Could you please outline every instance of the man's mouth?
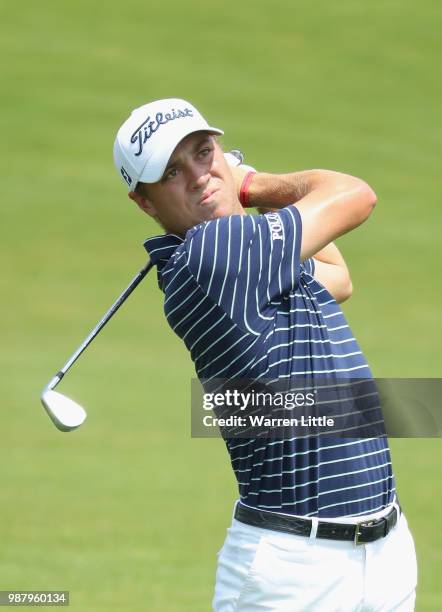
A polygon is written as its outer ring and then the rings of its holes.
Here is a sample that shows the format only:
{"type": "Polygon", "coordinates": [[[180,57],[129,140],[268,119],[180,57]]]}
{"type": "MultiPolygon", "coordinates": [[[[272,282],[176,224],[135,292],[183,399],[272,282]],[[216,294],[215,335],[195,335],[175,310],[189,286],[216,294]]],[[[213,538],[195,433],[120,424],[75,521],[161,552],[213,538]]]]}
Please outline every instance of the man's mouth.
{"type": "Polygon", "coordinates": [[[215,194],[220,190],[218,189],[209,189],[211,190],[206,190],[202,195],[198,202],[199,205],[203,205],[211,203],[213,199],[214,194],[215,194]]]}

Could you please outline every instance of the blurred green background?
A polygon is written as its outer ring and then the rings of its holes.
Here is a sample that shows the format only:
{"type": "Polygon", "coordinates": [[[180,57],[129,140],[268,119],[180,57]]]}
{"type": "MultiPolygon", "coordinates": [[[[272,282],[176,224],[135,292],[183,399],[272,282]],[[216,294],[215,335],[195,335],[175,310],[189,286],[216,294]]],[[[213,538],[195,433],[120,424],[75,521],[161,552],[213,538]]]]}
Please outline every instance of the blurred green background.
{"type": "MultiPolygon", "coordinates": [[[[2,404],[0,560],[0,589],[69,589],[72,611],[204,611],[210,609],[217,550],[221,547],[237,490],[222,441],[190,439],[190,380],[194,371],[184,348],[163,321],[161,296],[154,275],[148,277],[59,388],[85,405],[90,414],[86,425],[74,434],[58,433],[39,404],[39,393],[146,260],[142,240],[159,229],[129,201],[113,167],[111,150],[115,132],[132,108],[155,98],[176,96],[190,99],[213,123],[225,129],[224,147],[242,147],[248,162],[271,172],[320,167],[337,169],[364,177],[375,188],[380,203],[368,223],[339,242],[350,264],[355,290],[345,312],[377,376],[440,377],[442,372],[440,308],[441,138],[441,3],[436,0],[371,0],[310,1],[176,2],[42,0],[0,4],[2,176],[1,219],[1,398],[2,404]]],[[[413,440],[391,440],[400,496],[416,540],[420,573],[417,610],[441,610],[442,537],[440,530],[442,444],[439,439],[413,440]]]]}

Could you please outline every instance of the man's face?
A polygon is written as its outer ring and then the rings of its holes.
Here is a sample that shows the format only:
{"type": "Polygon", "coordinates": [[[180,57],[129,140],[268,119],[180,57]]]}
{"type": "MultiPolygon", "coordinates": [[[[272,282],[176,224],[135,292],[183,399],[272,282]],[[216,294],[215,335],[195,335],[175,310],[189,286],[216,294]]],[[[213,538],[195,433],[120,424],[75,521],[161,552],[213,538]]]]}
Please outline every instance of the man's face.
{"type": "Polygon", "coordinates": [[[219,145],[213,136],[205,132],[196,132],[189,135],[178,144],[171,157],[161,180],[156,183],[142,185],[142,193],[132,192],[129,195],[143,211],[157,219],[167,232],[184,235],[187,230],[202,222],[233,214],[245,214],[238,199],[232,174],[219,145]]]}

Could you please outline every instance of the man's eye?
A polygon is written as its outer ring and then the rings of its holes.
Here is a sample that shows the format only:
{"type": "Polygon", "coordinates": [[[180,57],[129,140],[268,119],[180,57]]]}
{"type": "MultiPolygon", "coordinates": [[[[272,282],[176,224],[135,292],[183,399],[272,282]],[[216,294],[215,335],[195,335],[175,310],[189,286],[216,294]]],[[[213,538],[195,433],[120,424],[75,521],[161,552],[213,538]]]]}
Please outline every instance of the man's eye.
{"type": "Polygon", "coordinates": [[[202,157],[206,157],[211,153],[212,149],[208,147],[205,147],[199,151],[199,155],[202,157]]]}
{"type": "Polygon", "coordinates": [[[177,172],[178,172],[176,168],[171,168],[171,169],[167,171],[163,178],[166,180],[173,178],[176,176],[177,176],[177,172]]]}

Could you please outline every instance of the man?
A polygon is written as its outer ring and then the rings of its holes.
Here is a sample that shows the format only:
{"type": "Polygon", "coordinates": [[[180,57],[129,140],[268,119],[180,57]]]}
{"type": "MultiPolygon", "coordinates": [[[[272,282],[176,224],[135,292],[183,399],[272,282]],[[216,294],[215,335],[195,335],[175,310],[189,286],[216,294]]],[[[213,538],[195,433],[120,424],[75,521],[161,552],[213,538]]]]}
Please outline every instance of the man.
{"type": "MultiPolygon", "coordinates": [[[[332,241],[366,221],[376,203],[376,195],[362,179],[321,169],[280,175],[236,171],[236,183],[216,137],[223,132],[210,126],[191,104],[180,99],[159,100],[135,109],[119,130],[114,145],[114,162],[128,189],[130,198],[165,229],[165,234],[147,240],[145,246],[158,270],[159,284],[165,295],[165,313],[171,328],[185,341],[200,379],[282,379],[306,375],[314,380],[322,375],[371,377],[370,369],[337,303],[351,294],[351,284],[346,266],[332,241]],[[243,205],[279,209],[277,213],[247,216],[243,205]]],[[[333,438],[294,435],[274,440],[260,437],[243,440],[225,440],[239,487],[240,499],[235,508],[233,521],[219,558],[213,607],[217,612],[268,610],[277,611],[414,610],[416,571],[414,544],[397,500],[389,451],[385,437],[333,438]]]]}

